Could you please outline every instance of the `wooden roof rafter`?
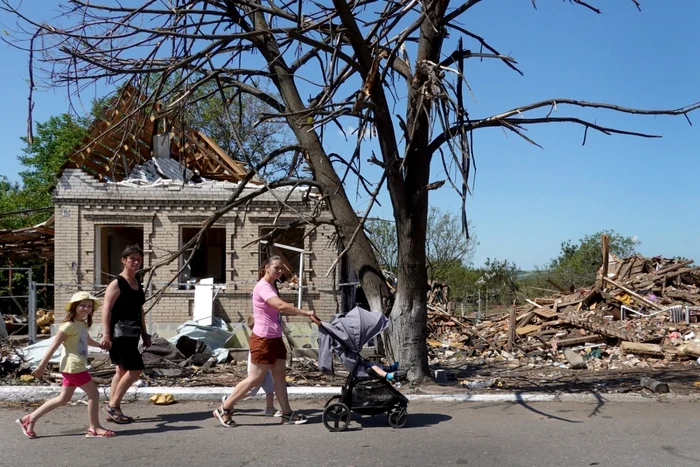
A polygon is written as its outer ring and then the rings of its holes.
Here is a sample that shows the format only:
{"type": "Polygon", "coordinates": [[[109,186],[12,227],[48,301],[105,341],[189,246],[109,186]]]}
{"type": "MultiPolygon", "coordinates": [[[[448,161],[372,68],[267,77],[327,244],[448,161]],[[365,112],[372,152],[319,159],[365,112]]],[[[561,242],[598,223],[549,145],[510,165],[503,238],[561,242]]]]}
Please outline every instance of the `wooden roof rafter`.
{"type": "MultiPolygon", "coordinates": [[[[144,107],[147,98],[130,84],[123,88],[110,107],[105,110],[102,118],[96,119],[79,145],[62,168],[79,168],[94,175],[101,181],[120,181],[127,177],[134,167],[152,158],[154,154],[153,141],[156,130],[156,121],[159,117],[165,120],[164,128],[173,128],[170,115],[158,117],[155,113],[162,107],[158,104],[144,107]]],[[[179,136],[180,140],[171,137],[171,157],[192,170],[196,169],[202,174],[208,174],[218,179],[233,181],[240,181],[247,172],[244,164],[231,158],[212,140],[198,130],[185,125],[181,132],[177,131],[171,132],[171,136],[179,136]]]]}

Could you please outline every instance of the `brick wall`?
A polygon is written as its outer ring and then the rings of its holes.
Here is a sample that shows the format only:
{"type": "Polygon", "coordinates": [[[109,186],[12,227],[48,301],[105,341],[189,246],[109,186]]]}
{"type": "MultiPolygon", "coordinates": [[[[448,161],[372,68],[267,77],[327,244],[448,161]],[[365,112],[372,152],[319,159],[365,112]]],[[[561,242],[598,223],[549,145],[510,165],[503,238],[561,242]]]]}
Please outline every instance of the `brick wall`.
{"type": "MultiPolygon", "coordinates": [[[[113,226],[131,226],[143,229],[144,267],[150,267],[176,253],[181,245],[181,227],[198,227],[227,201],[236,184],[220,182],[192,186],[176,183],[145,187],[101,183],[80,169],[65,169],[54,192],[55,213],[55,305],[57,322],[63,319],[63,307],[73,293],[78,290],[104,291],[98,272],[99,238],[96,234],[98,227],[113,226]]],[[[246,207],[228,212],[213,226],[226,228],[225,266],[226,270],[226,290],[219,293],[214,304],[216,314],[234,323],[244,321],[250,312],[250,293],[257,278],[259,259],[258,237],[261,227],[272,226],[279,209],[275,196],[267,193],[246,207]]],[[[337,256],[337,248],[331,241],[332,229],[322,225],[304,239],[305,256],[303,282],[309,288],[304,288],[302,307],[315,310],[324,320],[338,311],[333,293],[333,275],[324,276],[337,256]]],[[[169,288],[152,312],[153,323],[181,323],[191,317],[194,297],[194,290],[179,290],[174,286],[169,288]]],[[[158,287],[176,277],[181,261],[176,260],[157,270],[154,280],[158,287]]],[[[308,213],[314,205],[295,193],[288,201],[297,211],[308,213]]],[[[281,215],[276,225],[283,225],[297,216],[287,211],[281,215]]],[[[282,298],[296,305],[297,293],[282,292],[282,298]]],[[[277,195],[285,199],[288,193],[284,191],[277,195]]]]}

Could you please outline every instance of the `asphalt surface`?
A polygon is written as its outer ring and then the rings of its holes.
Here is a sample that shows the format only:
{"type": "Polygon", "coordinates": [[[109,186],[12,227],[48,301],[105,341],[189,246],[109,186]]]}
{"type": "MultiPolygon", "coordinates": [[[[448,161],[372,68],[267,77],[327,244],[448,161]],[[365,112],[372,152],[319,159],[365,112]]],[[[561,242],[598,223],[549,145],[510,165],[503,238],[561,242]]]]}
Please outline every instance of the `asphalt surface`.
{"type": "Polygon", "coordinates": [[[294,401],[294,408],[308,415],[311,421],[302,426],[279,426],[278,419],[262,417],[261,401],[243,402],[235,419],[240,426],[228,429],[219,425],[211,415],[215,404],[206,402],[184,402],[169,406],[156,406],[143,402],[124,405],[125,413],[139,417],[133,425],[103,424],[119,432],[113,439],[85,439],[86,407],[82,405],[60,408],[39,421],[34,429],[41,438],[27,439],[13,421],[31,409],[5,405],[0,408],[0,466],[100,466],[119,465],[168,466],[444,466],[453,465],[490,467],[495,466],[700,466],[700,447],[697,441],[698,402],[659,403],[654,401],[615,403],[601,399],[596,403],[445,403],[410,401],[408,424],[402,429],[391,429],[384,416],[360,419],[356,415],[347,432],[331,433],[321,423],[322,401],[294,401]]]}

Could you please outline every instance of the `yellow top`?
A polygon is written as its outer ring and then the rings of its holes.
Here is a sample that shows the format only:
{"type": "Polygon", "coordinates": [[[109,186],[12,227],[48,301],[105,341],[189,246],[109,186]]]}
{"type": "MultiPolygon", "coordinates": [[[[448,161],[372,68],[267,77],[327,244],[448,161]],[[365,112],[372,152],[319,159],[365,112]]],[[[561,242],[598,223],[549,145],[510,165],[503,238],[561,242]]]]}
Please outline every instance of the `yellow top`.
{"type": "Polygon", "coordinates": [[[63,347],[60,364],[60,372],[67,373],[79,373],[87,370],[88,342],[88,328],[85,322],[81,321],[65,322],[59,327],[59,331],[64,332],[67,336],[63,343],[63,347]]]}

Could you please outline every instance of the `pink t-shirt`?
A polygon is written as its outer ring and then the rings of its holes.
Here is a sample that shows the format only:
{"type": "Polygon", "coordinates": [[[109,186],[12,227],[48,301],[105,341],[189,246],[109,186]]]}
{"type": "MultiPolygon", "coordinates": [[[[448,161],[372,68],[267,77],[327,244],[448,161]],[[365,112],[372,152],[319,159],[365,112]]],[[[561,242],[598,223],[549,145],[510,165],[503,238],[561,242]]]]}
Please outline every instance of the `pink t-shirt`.
{"type": "Polygon", "coordinates": [[[275,308],[266,303],[271,297],[278,297],[278,294],[274,286],[264,279],[261,279],[254,288],[252,295],[254,322],[253,333],[259,337],[266,338],[277,338],[282,337],[282,332],[280,312],[275,308]]]}

